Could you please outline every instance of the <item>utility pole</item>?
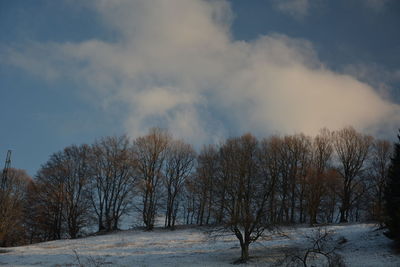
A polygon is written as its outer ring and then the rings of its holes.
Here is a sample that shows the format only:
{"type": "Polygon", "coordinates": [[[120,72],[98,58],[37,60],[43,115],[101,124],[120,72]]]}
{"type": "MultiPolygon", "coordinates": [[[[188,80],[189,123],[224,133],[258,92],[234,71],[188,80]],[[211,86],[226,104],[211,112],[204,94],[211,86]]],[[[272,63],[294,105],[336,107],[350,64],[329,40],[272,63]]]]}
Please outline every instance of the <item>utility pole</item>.
{"type": "Polygon", "coordinates": [[[5,165],[3,169],[1,183],[1,189],[4,190],[5,190],[7,183],[8,175],[8,171],[10,167],[11,163],[11,150],[9,150],[8,149],[6,158],[5,163],[5,165]]]}

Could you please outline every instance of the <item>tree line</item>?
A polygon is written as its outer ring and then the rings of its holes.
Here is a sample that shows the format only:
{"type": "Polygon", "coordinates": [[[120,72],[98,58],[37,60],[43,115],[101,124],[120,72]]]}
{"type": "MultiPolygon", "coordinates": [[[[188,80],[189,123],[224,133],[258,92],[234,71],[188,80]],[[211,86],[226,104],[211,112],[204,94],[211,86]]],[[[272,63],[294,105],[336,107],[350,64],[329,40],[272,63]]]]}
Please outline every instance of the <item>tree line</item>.
{"type": "Polygon", "coordinates": [[[275,136],[259,139],[250,134],[229,138],[219,144],[203,146],[197,153],[192,145],[174,138],[165,130],[157,128],[150,129],[148,134],[131,141],[127,136],[104,137],[91,144],[71,145],[53,154],[32,180],[24,171],[12,169],[6,187],[0,191],[0,241],[3,246],[82,236],[94,227],[101,232],[117,231],[123,217],[133,212],[138,215],[131,224],[141,225],[147,230],[152,230],[157,222],[161,220],[166,228],[174,229],[177,224],[220,225],[231,231],[240,241],[243,259],[248,258],[248,245],[257,240],[268,227],[275,225],[303,223],[311,224],[373,220],[382,223],[384,218],[384,194],[393,147],[389,141],[377,139],[361,133],[350,126],[336,131],[322,130],[314,137],[301,134],[275,136]]]}

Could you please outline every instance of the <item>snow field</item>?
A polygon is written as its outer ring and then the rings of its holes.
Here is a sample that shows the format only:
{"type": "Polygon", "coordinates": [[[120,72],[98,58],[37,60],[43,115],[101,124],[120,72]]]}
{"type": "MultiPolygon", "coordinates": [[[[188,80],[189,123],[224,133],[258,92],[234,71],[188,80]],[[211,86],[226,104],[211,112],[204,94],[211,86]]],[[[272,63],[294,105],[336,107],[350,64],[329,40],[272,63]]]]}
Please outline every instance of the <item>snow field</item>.
{"type": "MultiPolygon", "coordinates": [[[[240,247],[237,239],[231,235],[224,235],[214,239],[209,236],[205,228],[194,228],[180,229],[173,231],[161,229],[157,229],[151,232],[145,232],[141,230],[127,230],[105,235],[94,236],[73,240],[60,240],[47,242],[26,246],[0,249],[0,266],[79,266],[79,264],[86,266],[208,266],[232,266],[232,262],[240,257],[240,247]]],[[[342,255],[347,266],[400,266],[400,255],[395,255],[390,246],[391,242],[380,231],[376,231],[376,226],[372,224],[329,225],[327,230],[332,231],[334,240],[344,237],[347,241],[341,245],[337,252],[342,255]]],[[[272,233],[250,246],[251,261],[245,266],[272,266],[276,261],[285,257],[285,253],[290,253],[295,249],[308,248],[310,244],[304,235],[311,235],[316,228],[306,227],[284,228],[278,233],[272,233]]]]}

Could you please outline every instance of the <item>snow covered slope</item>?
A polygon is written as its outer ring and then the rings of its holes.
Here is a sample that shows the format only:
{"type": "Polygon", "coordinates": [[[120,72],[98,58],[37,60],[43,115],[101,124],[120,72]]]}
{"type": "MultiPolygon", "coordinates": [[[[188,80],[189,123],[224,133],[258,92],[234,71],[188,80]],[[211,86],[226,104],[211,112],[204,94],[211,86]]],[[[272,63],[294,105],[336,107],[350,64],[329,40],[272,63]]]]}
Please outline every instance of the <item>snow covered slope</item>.
{"type": "MultiPolygon", "coordinates": [[[[79,264],[86,266],[217,266],[232,266],[231,263],[240,256],[240,249],[237,240],[232,236],[226,236],[213,240],[202,228],[194,228],[172,231],[159,229],[152,232],[144,232],[140,230],[133,230],[123,231],[107,235],[97,236],[74,240],[63,240],[47,242],[28,246],[0,249],[0,266],[79,266],[79,264]]],[[[375,231],[375,226],[371,224],[357,224],[355,225],[337,225],[328,227],[333,233],[332,237],[336,240],[343,237],[347,240],[337,252],[342,255],[347,266],[400,266],[400,255],[395,255],[390,246],[390,241],[383,236],[381,231],[375,231]]],[[[316,229],[307,227],[282,229],[282,233],[269,236],[251,246],[250,251],[252,258],[247,266],[270,266],[295,248],[306,248],[309,244],[304,236],[311,233],[316,229]]]]}

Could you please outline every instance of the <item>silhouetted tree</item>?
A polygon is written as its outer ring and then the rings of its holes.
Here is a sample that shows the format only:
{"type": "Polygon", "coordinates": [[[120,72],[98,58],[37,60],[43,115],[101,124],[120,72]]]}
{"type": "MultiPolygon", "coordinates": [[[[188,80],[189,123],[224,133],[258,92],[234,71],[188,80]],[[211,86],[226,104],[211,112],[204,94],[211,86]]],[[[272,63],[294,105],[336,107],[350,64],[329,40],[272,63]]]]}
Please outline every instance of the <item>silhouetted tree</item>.
{"type": "Polygon", "coordinates": [[[386,212],[386,218],[385,223],[388,229],[386,235],[390,238],[400,242],[400,133],[398,136],[399,141],[395,144],[393,156],[391,160],[391,163],[389,168],[387,185],[385,190],[386,212]]]}

